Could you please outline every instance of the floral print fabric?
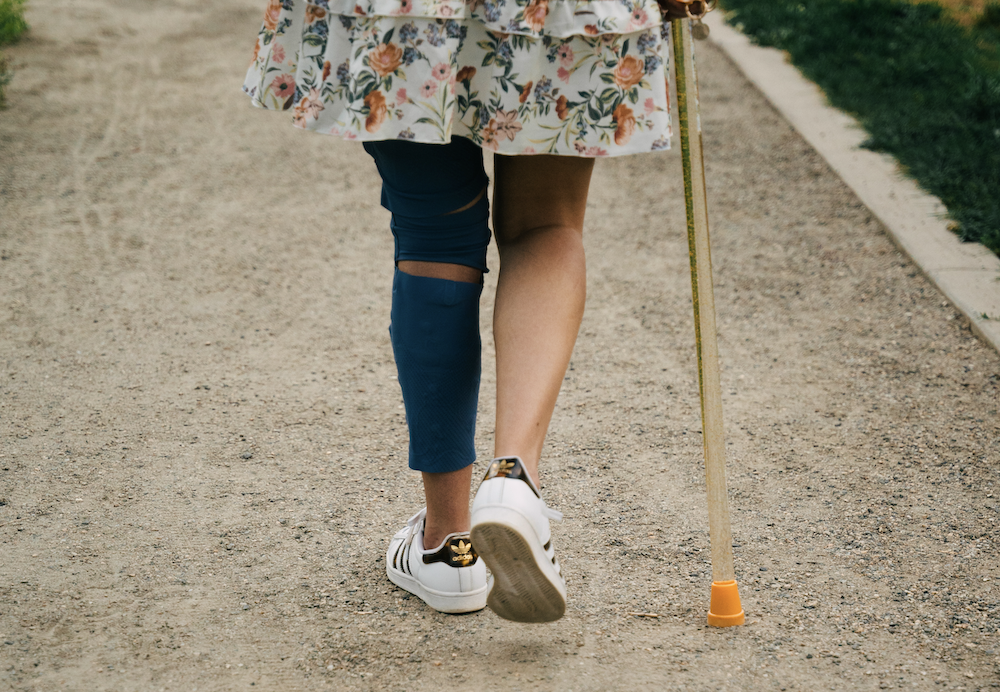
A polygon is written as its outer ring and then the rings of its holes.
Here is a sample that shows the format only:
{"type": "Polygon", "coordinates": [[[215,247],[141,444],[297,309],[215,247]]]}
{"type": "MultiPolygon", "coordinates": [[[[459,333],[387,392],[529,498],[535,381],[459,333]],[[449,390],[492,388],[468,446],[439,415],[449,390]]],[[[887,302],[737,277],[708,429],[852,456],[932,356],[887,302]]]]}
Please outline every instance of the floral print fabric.
{"type": "Polygon", "coordinates": [[[635,153],[670,148],[667,29],[653,0],[278,0],[270,0],[243,88],[258,107],[291,111],[295,126],[357,140],[403,139],[442,144],[455,135],[467,137],[486,149],[505,154],[551,154],[593,157],[635,153]]]}

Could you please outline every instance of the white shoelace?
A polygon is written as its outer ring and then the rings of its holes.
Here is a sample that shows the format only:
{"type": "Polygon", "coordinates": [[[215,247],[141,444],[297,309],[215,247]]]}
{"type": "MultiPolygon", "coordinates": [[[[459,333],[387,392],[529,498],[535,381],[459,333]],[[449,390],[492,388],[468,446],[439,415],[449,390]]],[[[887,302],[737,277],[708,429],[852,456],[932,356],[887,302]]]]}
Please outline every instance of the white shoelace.
{"type": "Polygon", "coordinates": [[[413,538],[419,533],[419,528],[426,516],[427,508],[425,507],[408,520],[407,525],[408,532],[404,543],[409,546],[412,542],[413,538]]]}
{"type": "Polygon", "coordinates": [[[563,521],[563,515],[560,511],[549,508],[545,503],[542,499],[542,515],[552,520],[559,521],[563,521]]]}

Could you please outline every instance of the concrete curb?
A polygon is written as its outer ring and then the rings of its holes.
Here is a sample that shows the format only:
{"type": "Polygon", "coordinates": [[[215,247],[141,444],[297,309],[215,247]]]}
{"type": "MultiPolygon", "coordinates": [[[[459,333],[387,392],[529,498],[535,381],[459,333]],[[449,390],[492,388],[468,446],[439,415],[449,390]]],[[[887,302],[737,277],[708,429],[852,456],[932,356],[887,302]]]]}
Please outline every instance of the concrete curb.
{"type": "Polygon", "coordinates": [[[721,13],[707,15],[712,40],[727,53],[745,75],[785,118],[826,161],[888,230],[895,243],[919,266],[924,273],[970,321],[974,331],[1000,352],[1000,259],[979,243],[962,243],[947,227],[946,210],[940,200],[926,193],[912,180],[903,176],[896,161],[890,156],[863,150],[860,145],[867,135],[857,121],[828,104],[822,91],[791,65],[782,51],[753,45],[747,37],[724,23],[721,13]]]}

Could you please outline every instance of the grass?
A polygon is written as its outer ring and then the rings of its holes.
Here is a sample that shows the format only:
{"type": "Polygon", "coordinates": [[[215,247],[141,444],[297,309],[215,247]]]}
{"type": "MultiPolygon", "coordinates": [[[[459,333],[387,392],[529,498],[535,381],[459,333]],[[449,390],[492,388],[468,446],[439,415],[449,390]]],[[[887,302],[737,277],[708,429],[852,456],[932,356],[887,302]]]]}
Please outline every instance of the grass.
{"type": "Polygon", "coordinates": [[[1000,255],[1000,3],[984,2],[977,14],[971,1],[947,0],[948,8],[934,2],[894,0],[723,0],[729,20],[756,42],[786,50],[797,67],[823,89],[832,104],[856,116],[870,134],[865,147],[893,155],[924,188],[944,201],[954,222],[953,227],[963,240],[979,241],[1000,255]]]}
{"type": "MultiPolygon", "coordinates": [[[[25,0],[0,0],[0,47],[14,43],[27,31],[28,27],[23,15],[25,0]]],[[[0,109],[6,106],[5,89],[6,85],[10,82],[11,76],[6,58],[0,52],[0,109]]]]}
{"type": "Polygon", "coordinates": [[[957,21],[965,26],[974,26],[979,17],[981,16],[988,4],[988,0],[911,0],[914,2],[935,2],[943,7],[950,16],[957,21]]]}

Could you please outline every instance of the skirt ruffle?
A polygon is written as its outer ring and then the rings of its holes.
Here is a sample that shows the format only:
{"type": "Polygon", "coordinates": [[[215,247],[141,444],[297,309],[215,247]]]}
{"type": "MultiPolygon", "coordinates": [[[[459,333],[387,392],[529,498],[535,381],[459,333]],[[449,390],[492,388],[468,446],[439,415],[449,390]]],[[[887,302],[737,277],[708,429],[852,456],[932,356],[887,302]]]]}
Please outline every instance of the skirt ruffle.
{"type": "Polygon", "coordinates": [[[431,19],[475,20],[492,32],[523,35],[538,38],[545,36],[560,38],[576,35],[625,34],[657,27],[662,23],[661,14],[655,0],[511,0],[366,0],[314,0],[306,4],[314,7],[313,11],[325,11],[344,16],[394,16],[431,19]]]}
{"type": "Polygon", "coordinates": [[[455,135],[468,137],[483,147],[504,154],[544,153],[593,157],[635,153],[669,148],[670,133],[667,35],[655,2],[619,0],[480,0],[474,1],[350,0],[271,0],[243,88],[257,106],[291,111],[297,127],[359,140],[405,139],[442,144],[455,135]]]}

